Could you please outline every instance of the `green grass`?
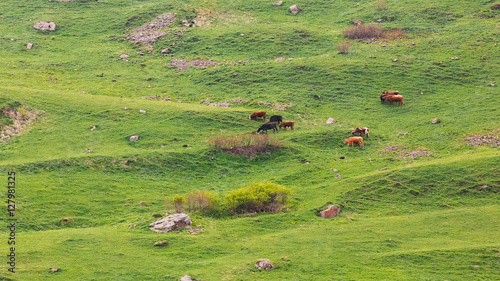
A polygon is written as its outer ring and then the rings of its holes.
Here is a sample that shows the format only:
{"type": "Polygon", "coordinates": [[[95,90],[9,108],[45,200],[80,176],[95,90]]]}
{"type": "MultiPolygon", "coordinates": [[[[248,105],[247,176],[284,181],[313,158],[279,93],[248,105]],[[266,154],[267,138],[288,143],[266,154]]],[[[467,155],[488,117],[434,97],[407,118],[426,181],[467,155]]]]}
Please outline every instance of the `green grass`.
{"type": "MultiPolygon", "coordinates": [[[[5,184],[8,171],[16,170],[17,274],[7,273],[8,264],[0,265],[0,277],[16,280],[177,280],[187,274],[199,280],[495,280],[499,274],[499,147],[468,146],[462,139],[473,134],[490,134],[500,128],[498,90],[498,10],[490,10],[491,1],[388,1],[387,10],[378,10],[374,0],[298,1],[300,13],[293,16],[288,9],[292,2],[276,7],[265,1],[243,1],[77,0],[72,2],[7,0],[0,3],[0,108],[29,108],[38,110],[38,119],[22,134],[0,144],[0,170],[5,184]],[[258,182],[273,182],[291,190],[292,203],[285,212],[229,216],[190,214],[194,224],[205,230],[193,235],[180,231],[161,235],[148,230],[154,214],[164,214],[165,199],[202,190],[211,191],[223,198],[232,191],[258,182]],[[284,144],[281,150],[253,157],[226,154],[211,147],[208,140],[218,136],[238,136],[254,132],[263,123],[247,119],[257,109],[295,121],[295,129],[268,134],[284,144]],[[354,20],[407,30],[405,38],[372,43],[352,40],[349,55],[338,54],[337,45],[346,40],[341,34],[354,20]],[[131,30],[169,11],[179,15],[164,37],[155,42],[153,50],[123,40],[131,30]],[[201,59],[217,61],[221,65],[180,71],[167,65],[173,59],[201,59]],[[343,141],[356,126],[367,126],[371,131],[364,148],[344,146],[343,141]],[[401,107],[379,103],[382,90],[400,90],[406,104],[401,107]],[[331,203],[343,207],[338,218],[322,220],[315,211],[331,203]],[[212,24],[189,28],[179,25],[184,18],[192,22],[199,13],[207,14],[212,24]],[[270,272],[259,272],[253,265],[260,258],[269,258],[277,267],[270,272]],[[38,21],[55,21],[57,31],[38,31],[31,27],[38,21]],[[207,99],[216,102],[244,99],[227,109],[201,104],[207,99]],[[421,150],[433,154],[412,158],[404,155],[421,150]],[[168,247],[152,247],[159,240],[170,242],[168,247]],[[274,104],[292,104],[282,112],[274,104]],[[158,95],[172,101],[147,100],[158,95]],[[61,273],[49,273],[49,267],[61,268],[61,273]],[[139,141],[129,142],[129,136],[139,134],[139,141]],[[325,124],[329,117],[336,119],[336,124],[325,124]],[[430,122],[435,118],[442,120],[438,125],[430,122]],[[119,55],[131,55],[124,62],[119,55]]],[[[1,115],[0,126],[9,125],[13,121],[1,115]]],[[[9,232],[3,228],[0,237],[5,240],[9,232]]],[[[8,251],[6,239],[0,253],[8,251]]],[[[0,219],[6,224],[7,212],[0,219]]]]}

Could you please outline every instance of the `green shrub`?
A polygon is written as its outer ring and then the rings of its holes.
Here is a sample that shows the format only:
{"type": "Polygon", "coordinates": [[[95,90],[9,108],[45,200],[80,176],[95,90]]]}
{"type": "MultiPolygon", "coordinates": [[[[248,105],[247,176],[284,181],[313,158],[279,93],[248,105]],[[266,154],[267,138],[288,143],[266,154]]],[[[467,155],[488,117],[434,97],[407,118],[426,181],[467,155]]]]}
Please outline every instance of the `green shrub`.
{"type": "Polygon", "coordinates": [[[176,212],[182,212],[183,210],[183,206],[185,202],[186,204],[186,200],[184,196],[180,195],[176,194],[178,195],[175,195],[172,201],[173,203],[174,208],[176,212]]]}
{"type": "Polygon", "coordinates": [[[229,210],[232,214],[241,213],[268,212],[277,212],[287,207],[289,199],[290,190],[283,186],[273,183],[265,182],[263,183],[254,183],[247,187],[238,189],[231,192],[225,197],[225,201],[229,210]]]}

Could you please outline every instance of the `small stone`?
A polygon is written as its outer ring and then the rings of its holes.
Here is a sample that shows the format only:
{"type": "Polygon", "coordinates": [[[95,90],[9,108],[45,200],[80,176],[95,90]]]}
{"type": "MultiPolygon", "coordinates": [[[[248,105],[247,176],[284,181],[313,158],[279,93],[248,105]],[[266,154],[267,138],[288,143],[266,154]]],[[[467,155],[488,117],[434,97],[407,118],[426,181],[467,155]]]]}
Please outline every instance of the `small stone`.
{"type": "Polygon", "coordinates": [[[432,124],[437,124],[441,122],[439,119],[436,118],[432,120],[432,124]]]}
{"type": "Polygon", "coordinates": [[[292,5],[291,7],[290,5],[290,10],[292,14],[296,14],[299,13],[299,10],[297,6],[296,5],[292,5]]]}
{"type": "Polygon", "coordinates": [[[283,1],[280,1],[272,3],[272,5],[281,6],[283,3],[283,1]]]}
{"type": "Polygon", "coordinates": [[[327,119],[326,124],[331,124],[336,123],[336,120],[332,118],[328,118],[328,121],[327,119]]]}
{"type": "Polygon", "coordinates": [[[130,141],[137,141],[139,137],[138,135],[134,135],[130,137],[130,141]]]}
{"type": "Polygon", "coordinates": [[[355,26],[359,26],[363,23],[359,20],[354,20],[353,23],[355,26]]]}
{"type": "Polygon", "coordinates": [[[490,86],[493,87],[496,85],[493,83],[491,83],[490,86]]]}
{"type": "Polygon", "coordinates": [[[157,247],[164,247],[169,245],[169,243],[165,241],[158,241],[154,243],[154,246],[157,247]]]}
{"type": "Polygon", "coordinates": [[[454,60],[457,60],[459,58],[455,56],[450,59],[454,60]]]}
{"type": "Polygon", "coordinates": [[[28,43],[27,45],[27,49],[32,49],[33,45],[32,43],[28,43]]]}
{"type": "Polygon", "coordinates": [[[189,27],[190,25],[190,24],[187,20],[183,20],[182,22],[181,20],[181,24],[184,26],[189,27]]]}
{"type": "Polygon", "coordinates": [[[139,110],[140,113],[146,113],[146,110],[141,110],[143,109],[139,110]]]}
{"type": "Polygon", "coordinates": [[[127,54],[122,54],[121,53],[120,58],[126,58],[130,56],[127,54]]]}

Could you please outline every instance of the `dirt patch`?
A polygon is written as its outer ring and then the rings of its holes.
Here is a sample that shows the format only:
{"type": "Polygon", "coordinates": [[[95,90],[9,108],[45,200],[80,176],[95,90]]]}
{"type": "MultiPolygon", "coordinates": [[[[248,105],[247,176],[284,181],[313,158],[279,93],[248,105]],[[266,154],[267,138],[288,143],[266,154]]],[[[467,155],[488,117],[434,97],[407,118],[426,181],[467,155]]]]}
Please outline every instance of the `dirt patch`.
{"type": "Polygon", "coordinates": [[[216,20],[224,24],[228,24],[240,22],[249,24],[255,21],[255,18],[249,13],[245,13],[229,11],[224,11],[218,12],[210,9],[204,8],[196,10],[197,15],[193,22],[193,26],[199,27],[204,26],[210,25],[216,20]]]}
{"type": "Polygon", "coordinates": [[[19,135],[29,130],[29,126],[32,122],[38,118],[39,113],[35,110],[30,110],[25,107],[21,107],[16,110],[7,108],[2,110],[2,114],[12,119],[14,124],[10,126],[5,126],[1,128],[0,137],[0,142],[4,142],[14,136],[19,135]]]}
{"type": "Polygon", "coordinates": [[[499,137],[500,129],[496,129],[486,134],[474,134],[466,138],[462,139],[462,141],[466,142],[468,146],[487,146],[494,147],[500,145],[500,139],[499,137]]]}
{"type": "Polygon", "coordinates": [[[216,66],[221,64],[221,63],[210,60],[205,60],[199,59],[192,61],[185,61],[181,59],[172,59],[168,64],[169,67],[177,67],[177,71],[182,71],[186,70],[191,66],[198,68],[206,68],[206,67],[215,65],[216,66]]]}
{"type": "Polygon", "coordinates": [[[405,159],[410,158],[412,159],[425,156],[430,156],[434,154],[434,152],[427,151],[422,148],[418,148],[409,152],[408,149],[406,146],[397,146],[391,145],[386,147],[382,148],[382,153],[385,154],[394,155],[399,158],[401,159],[405,159]]]}

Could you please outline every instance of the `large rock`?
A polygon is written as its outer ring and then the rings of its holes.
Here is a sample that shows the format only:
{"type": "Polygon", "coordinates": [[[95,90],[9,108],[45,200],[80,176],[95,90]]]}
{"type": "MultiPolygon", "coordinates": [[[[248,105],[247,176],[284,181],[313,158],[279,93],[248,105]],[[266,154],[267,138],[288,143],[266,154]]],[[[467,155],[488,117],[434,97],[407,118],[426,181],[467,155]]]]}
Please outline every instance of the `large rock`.
{"type": "Polygon", "coordinates": [[[56,30],[56,24],[53,22],[37,22],[33,27],[37,29],[46,30],[52,30],[50,31],[56,30]]]}
{"type": "Polygon", "coordinates": [[[149,225],[151,226],[150,230],[162,233],[164,233],[168,232],[177,228],[183,227],[183,228],[188,226],[192,223],[190,218],[188,214],[179,213],[181,214],[176,214],[168,216],[160,220],[154,222],[149,225]]]}
{"type": "Polygon", "coordinates": [[[324,218],[332,218],[340,213],[340,207],[332,205],[329,205],[327,209],[320,212],[321,217],[324,218]]]}
{"type": "Polygon", "coordinates": [[[265,259],[260,259],[260,260],[256,262],[255,267],[260,270],[264,269],[265,270],[269,270],[275,267],[274,266],[270,261],[271,260],[265,259]]]}

